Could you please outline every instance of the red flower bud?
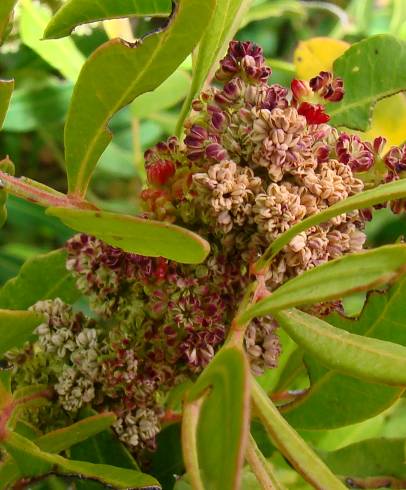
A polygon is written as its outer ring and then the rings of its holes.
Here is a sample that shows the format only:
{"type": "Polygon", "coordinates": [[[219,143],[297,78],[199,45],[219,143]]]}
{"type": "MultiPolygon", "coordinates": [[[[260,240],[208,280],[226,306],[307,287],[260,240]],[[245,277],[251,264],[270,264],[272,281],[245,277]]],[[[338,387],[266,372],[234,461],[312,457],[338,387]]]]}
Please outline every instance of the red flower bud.
{"type": "Polygon", "coordinates": [[[306,118],[308,124],[322,124],[328,122],[330,118],[324,111],[325,110],[323,106],[318,104],[311,104],[307,102],[302,102],[298,109],[298,113],[306,118]]]}
{"type": "Polygon", "coordinates": [[[175,165],[172,161],[168,160],[159,160],[152,163],[146,168],[147,174],[148,182],[153,185],[161,186],[165,185],[168,181],[175,173],[176,169],[175,165]]]}
{"type": "Polygon", "coordinates": [[[295,79],[291,81],[291,89],[293,96],[297,101],[301,102],[305,99],[312,96],[313,94],[311,89],[308,83],[304,81],[295,79]]]}

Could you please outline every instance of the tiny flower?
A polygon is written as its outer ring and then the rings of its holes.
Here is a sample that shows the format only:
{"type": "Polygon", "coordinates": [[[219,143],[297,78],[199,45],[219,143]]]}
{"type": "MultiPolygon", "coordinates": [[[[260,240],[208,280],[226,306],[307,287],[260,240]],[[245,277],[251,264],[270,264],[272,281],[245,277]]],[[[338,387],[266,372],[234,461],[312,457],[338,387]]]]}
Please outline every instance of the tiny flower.
{"type": "Polygon", "coordinates": [[[338,138],[336,144],[336,152],[339,161],[348,165],[355,172],[364,172],[369,170],[373,166],[375,157],[370,145],[361,141],[361,139],[356,135],[349,135],[343,132],[338,138]]]}
{"type": "Polygon", "coordinates": [[[324,112],[325,110],[323,106],[319,104],[311,104],[307,102],[302,102],[298,109],[298,114],[304,116],[306,119],[308,124],[322,124],[328,122],[330,118],[329,115],[324,112]]]}
{"type": "Polygon", "coordinates": [[[331,72],[322,71],[315,77],[310,80],[309,84],[314,93],[318,94],[322,98],[331,102],[337,102],[341,100],[344,95],[343,81],[340,77],[334,78],[331,72]]]}
{"type": "Polygon", "coordinates": [[[392,147],[385,157],[384,161],[387,167],[395,173],[399,173],[406,170],[406,144],[401,147],[392,147]]]}

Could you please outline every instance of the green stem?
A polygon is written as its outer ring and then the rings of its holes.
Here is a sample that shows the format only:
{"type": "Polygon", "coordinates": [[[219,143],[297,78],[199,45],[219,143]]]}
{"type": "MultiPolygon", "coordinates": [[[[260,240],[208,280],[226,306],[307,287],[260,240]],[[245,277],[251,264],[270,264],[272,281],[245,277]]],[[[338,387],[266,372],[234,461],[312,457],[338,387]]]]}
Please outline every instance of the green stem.
{"type": "Polygon", "coordinates": [[[188,476],[190,478],[193,490],[205,490],[200,474],[197,447],[197,429],[201,407],[205,398],[205,394],[200,398],[192,402],[185,402],[183,409],[182,422],[182,447],[183,457],[188,476]]]}
{"type": "Polygon", "coordinates": [[[257,479],[261,486],[265,490],[285,490],[284,486],[278,481],[274,473],[274,469],[269,461],[267,461],[259,449],[253,437],[250,434],[246,454],[246,459],[257,479]]]}
{"type": "Polygon", "coordinates": [[[345,490],[346,488],[341,482],[321,460],[292,427],[288,424],[256,381],[252,379],[251,386],[251,390],[253,405],[272,439],[275,445],[307,482],[309,482],[316,490],[345,490]]]}

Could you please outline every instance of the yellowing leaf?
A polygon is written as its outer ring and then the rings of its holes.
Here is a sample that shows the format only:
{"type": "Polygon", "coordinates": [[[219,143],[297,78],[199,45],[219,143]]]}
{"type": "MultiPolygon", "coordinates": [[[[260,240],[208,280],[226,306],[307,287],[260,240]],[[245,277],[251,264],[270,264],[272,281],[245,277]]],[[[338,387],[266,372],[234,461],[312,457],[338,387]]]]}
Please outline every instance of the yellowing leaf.
{"type": "Polygon", "coordinates": [[[385,150],[389,150],[391,146],[403,144],[406,140],[406,97],[404,93],[400,93],[378,101],[374,109],[370,129],[364,133],[359,133],[362,138],[368,141],[372,141],[376,136],[384,136],[387,140],[385,150]]]}
{"type": "Polygon", "coordinates": [[[299,43],[294,53],[294,63],[296,70],[296,74],[299,79],[307,80],[315,76],[321,71],[331,71],[332,69],[333,62],[340,56],[350,47],[350,43],[335,39],[323,37],[316,37],[299,43]]]}

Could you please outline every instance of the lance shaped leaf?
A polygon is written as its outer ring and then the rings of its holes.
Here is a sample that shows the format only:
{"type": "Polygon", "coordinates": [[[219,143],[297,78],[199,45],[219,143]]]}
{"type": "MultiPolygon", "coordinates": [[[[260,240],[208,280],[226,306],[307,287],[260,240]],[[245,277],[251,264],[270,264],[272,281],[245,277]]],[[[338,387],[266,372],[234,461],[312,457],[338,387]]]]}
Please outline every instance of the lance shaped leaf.
{"type": "Polygon", "coordinates": [[[358,209],[363,209],[384,202],[398,199],[406,197],[406,180],[399,180],[388,184],[384,184],[370,190],[359,193],[335,204],[317,214],[311,216],[296,224],[273,241],[255,265],[255,270],[258,271],[265,269],[275,256],[298,234],[314,226],[327,221],[341,214],[349,212],[358,209]]]}
{"type": "Polygon", "coordinates": [[[140,489],[144,488],[155,489],[159,489],[160,487],[157,481],[152,477],[138,471],[125,469],[107,465],[100,465],[79,461],[69,460],[58,455],[48,453],[42,450],[34,443],[22,436],[14,432],[10,432],[6,439],[2,441],[3,445],[16,462],[21,472],[25,476],[39,476],[48,473],[52,468],[56,468],[56,473],[61,474],[75,474],[79,475],[83,478],[89,478],[104,484],[113,486],[119,489],[140,489]]]}
{"type": "Polygon", "coordinates": [[[274,444],[289,461],[292,465],[303,477],[307,481],[316,489],[321,490],[327,489],[342,490],[346,488],[292,427],[287,423],[274,405],[256,381],[253,379],[251,392],[253,404],[262,422],[266,428],[274,444]]]}
{"type": "Polygon", "coordinates": [[[35,329],[43,320],[43,316],[34,312],[24,311],[0,310],[0,356],[1,356],[12,348],[20,347],[28,340],[32,337],[35,329]]]}
{"type": "Polygon", "coordinates": [[[1,4],[0,5],[0,45],[6,33],[9,22],[12,15],[13,10],[17,0],[2,0],[1,4]]]}
{"type": "Polygon", "coordinates": [[[249,426],[249,368],[245,353],[237,347],[224,347],[211,362],[188,393],[185,404],[186,410],[182,426],[182,435],[184,458],[188,473],[194,478],[195,488],[209,488],[213,490],[229,490],[238,488],[244,457],[245,446],[247,442],[249,426]]]}
{"type": "MultiPolygon", "coordinates": [[[[108,412],[89,417],[62,429],[52,431],[36,439],[35,444],[43,451],[51,453],[58,453],[71,447],[72,445],[80,443],[93,436],[110,427],[116,418],[114,414],[108,412]]],[[[4,489],[8,488],[19,479],[24,476],[13,458],[6,457],[0,467],[0,489],[4,489]]]]}
{"type": "Polygon", "coordinates": [[[175,70],[193,49],[203,34],[213,13],[216,0],[181,0],[176,3],[176,7],[168,25],[164,30],[149,35],[135,44],[131,45],[119,39],[112,40],[99,47],[86,62],[81,72],[73,94],[65,128],[65,151],[69,188],[69,192],[81,196],[85,194],[92,174],[101,155],[111,140],[111,134],[107,128],[107,124],[113,115],[140,95],[156,88],[175,70]]]}
{"type": "Polygon", "coordinates": [[[9,106],[14,87],[14,80],[0,80],[0,130],[2,129],[3,125],[9,106]]]}
{"type": "Polygon", "coordinates": [[[395,386],[406,387],[406,347],[395,343],[354,334],[333,326],[321,319],[295,309],[291,309],[273,313],[276,319],[297,344],[301,346],[324,365],[339,372],[370,381],[395,386]]]}
{"type": "MultiPolygon", "coordinates": [[[[107,464],[123,468],[140,470],[135,460],[124,444],[120,442],[114,433],[109,429],[107,429],[75,445],[70,448],[70,456],[72,459],[100,464],[107,464]]],[[[84,421],[92,415],[98,413],[89,407],[85,407],[80,412],[80,417],[85,417],[84,421]]]]}
{"type": "Polygon", "coordinates": [[[182,109],[182,113],[179,122],[179,130],[191,106],[191,103],[201,89],[211,69],[223,54],[229,42],[233,37],[239,26],[241,19],[251,4],[251,0],[217,0],[214,14],[209,27],[199,43],[193,65],[193,73],[191,89],[182,109]]]}
{"type": "Polygon", "coordinates": [[[374,105],[377,101],[406,89],[406,74],[404,68],[406,61],[406,42],[388,34],[380,34],[361,41],[353,45],[340,57],[336,60],[333,66],[334,74],[344,79],[345,95],[342,101],[335,104],[327,104],[327,111],[331,117],[331,123],[335,126],[343,126],[364,131],[368,129],[374,105]]]}
{"type": "MultiPolygon", "coordinates": [[[[404,389],[368,382],[343,374],[336,370],[327,369],[313,356],[306,355],[305,360],[311,383],[309,390],[301,397],[294,402],[282,408],[287,420],[296,427],[303,429],[331,429],[363,421],[376,415],[388,408],[402,395],[404,389]]],[[[333,314],[328,319],[329,323],[340,329],[356,334],[392,342],[406,346],[406,326],[399,320],[405,317],[406,307],[404,300],[406,293],[406,277],[401,280],[386,292],[373,292],[369,295],[360,317],[355,319],[347,318],[339,314],[333,314]]]]}
{"type": "Polygon", "coordinates": [[[43,37],[47,39],[67,36],[72,32],[74,28],[80,25],[101,20],[124,17],[147,16],[151,16],[160,17],[169,15],[171,11],[171,0],[68,0],[57,12],[49,23],[43,37]]]}
{"type": "Polygon", "coordinates": [[[131,216],[99,211],[92,211],[62,208],[49,208],[46,213],[60,218],[63,223],[75,230],[93,235],[111,245],[123,249],[124,251],[152,257],[157,257],[161,256],[182,263],[201,263],[207,256],[210,249],[209,244],[203,239],[189,230],[164,222],[143,219],[131,216]]]}
{"type": "Polygon", "coordinates": [[[341,257],[310,270],[288,281],[267,297],[261,300],[246,311],[240,318],[243,323],[257,316],[264,316],[275,311],[295,306],[316,303],[340,298],[358,291],[367,290],[390,281],[406,272],[406,246],[401,244],[382,247],[341,257]]]}
{"type": "Polygon", "coordinates": [[[30,307],[38,301],[42,300],[59,298],[68,303],[73,303],[81,296],[75,285],[75,281],[72,275],[66,268],[66,263],[67,255],[66,251],[61,249],[34,257],[26,261],[15,278],[9,280],[0,290],[0,308],[11,309],[22,309],[30,307]]]}
{"type": "Polygon", "coordinates": [[[69,80],[75,81],[78,76],[85,59],[82,54],[71,39],[67,39],[55,41],[42,40],[43,31],[45,27],[50,19],[50,15],[47,9],[42,6],[36,4],[31,0],[22,0],[22,8],[20,22],[21,39],[23,43],[29,47],[48,63],[57,70],[69,80]]]}

